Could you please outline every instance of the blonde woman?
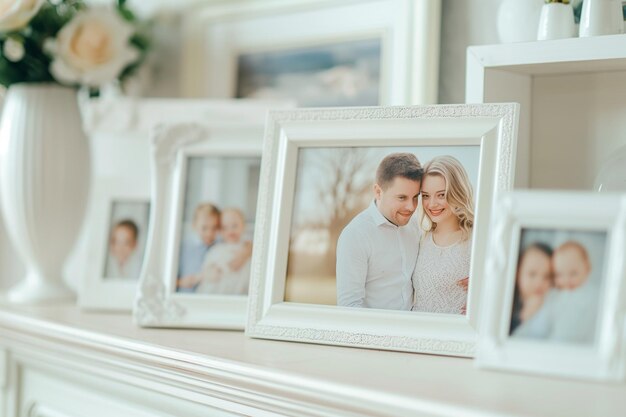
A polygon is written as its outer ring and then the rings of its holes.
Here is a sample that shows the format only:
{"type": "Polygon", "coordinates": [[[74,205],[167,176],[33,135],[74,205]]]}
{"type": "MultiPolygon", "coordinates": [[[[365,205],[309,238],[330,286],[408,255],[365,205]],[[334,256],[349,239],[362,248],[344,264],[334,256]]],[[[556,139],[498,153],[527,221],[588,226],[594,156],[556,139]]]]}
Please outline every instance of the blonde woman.
{"type": "Polygon", "coordinates": [[[421,189],[421,202],[418,208],[420,224],[425,232],[422,236],[418,258],[412,279],[415,293],[413,311],[454,314],[465,314],[470,263],[472,229],[474,220],[473,199],[473,191],[467,173],[459,161],[451,156],[440,156],[434,158],[425,165],[421,189]]]}

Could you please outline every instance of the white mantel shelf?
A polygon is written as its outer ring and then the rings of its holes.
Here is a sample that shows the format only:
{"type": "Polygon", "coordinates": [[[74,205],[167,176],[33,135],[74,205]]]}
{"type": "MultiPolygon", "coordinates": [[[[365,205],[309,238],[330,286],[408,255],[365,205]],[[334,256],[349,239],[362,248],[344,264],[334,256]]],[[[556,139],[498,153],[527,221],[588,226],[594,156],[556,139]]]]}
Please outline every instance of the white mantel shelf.
{"type": "Polygon", "coordinates": [[[249,339],[242,332],[194,330],[143,329],[135,327],[129,315],[82,312],[72,304],[42,307],[0,307],[0,347],[12,352],[43,350],[52,357],[69,357],[68,367],[90,366],[90,371],[111,379],[123,374],[125,383],[140,383],[158,392],[166,387],[165,394],[247,415],[346,416],[598,416],[604,417],[622,415],[626,409],[625,385],[592,383],[479,370],[467,359],[249,339]]]}

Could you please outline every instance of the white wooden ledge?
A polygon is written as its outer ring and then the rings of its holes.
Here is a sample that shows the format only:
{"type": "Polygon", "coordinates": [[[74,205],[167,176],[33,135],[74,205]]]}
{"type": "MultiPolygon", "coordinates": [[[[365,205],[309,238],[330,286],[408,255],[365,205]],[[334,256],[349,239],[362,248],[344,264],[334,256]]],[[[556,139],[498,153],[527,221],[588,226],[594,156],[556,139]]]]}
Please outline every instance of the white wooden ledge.
{"type": "Polygon", "coordinates": [[[626,386],[617,384],[601,384],[477,370],[469,359],[248,339],[240,332],[195,330],[143,329],[134,326],[129,315],[80,312],[73,304],[41,307],[0,307],[0,352],[4,348],[15,356],[30,353],[80,371],[139,386],[164,394],[237,413],[255,415],[279,414],[297,416],[536,416],[618,416],[626,410],[626,386]]]}

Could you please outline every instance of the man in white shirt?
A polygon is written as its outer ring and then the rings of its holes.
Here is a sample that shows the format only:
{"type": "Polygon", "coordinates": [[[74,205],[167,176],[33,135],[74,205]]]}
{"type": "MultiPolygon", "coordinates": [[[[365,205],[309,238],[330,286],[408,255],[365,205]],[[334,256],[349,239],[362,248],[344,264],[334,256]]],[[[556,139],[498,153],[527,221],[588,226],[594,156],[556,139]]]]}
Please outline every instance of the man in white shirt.
{"type": "Polygon", "coordinates": [[[394,153],[385,157],[378,167],[374,187],[374,200],[367,209],[357,215],[343,230],[338,240],[336,273],[337,279],[337,305],[342,306],[402,310],[410,310],[412,305],[413,291],[411,277],[416,263],[419,247],[419,228],[416,221],[411,219],[416,209],[423,171],[421,166],[415,155],[408,153],[394,153]]]}

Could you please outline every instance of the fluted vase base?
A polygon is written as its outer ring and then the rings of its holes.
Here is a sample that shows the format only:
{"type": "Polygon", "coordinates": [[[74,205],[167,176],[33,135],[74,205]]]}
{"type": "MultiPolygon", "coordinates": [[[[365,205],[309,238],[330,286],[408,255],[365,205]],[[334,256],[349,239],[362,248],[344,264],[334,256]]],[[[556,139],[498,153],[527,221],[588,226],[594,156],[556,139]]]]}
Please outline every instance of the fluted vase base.
{"type": "Polygon", "coordinates": [[[36,274],[29,274],[20,282],[9,289],[4,297],[7,302],[18,304],[37,304],[50,303],[75,300],[75,294],[61,279],[55,279],[45,278],[36,274]]]}

